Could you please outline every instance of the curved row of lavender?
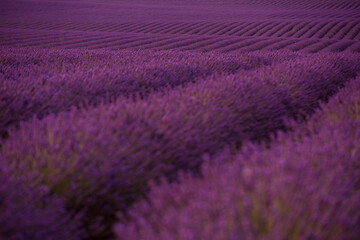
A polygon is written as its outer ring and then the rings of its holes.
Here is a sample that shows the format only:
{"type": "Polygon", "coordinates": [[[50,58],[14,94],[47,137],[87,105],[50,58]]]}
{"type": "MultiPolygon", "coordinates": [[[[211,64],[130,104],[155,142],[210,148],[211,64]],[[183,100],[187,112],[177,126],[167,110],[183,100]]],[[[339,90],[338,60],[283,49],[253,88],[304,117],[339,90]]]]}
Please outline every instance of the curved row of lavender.
{"type": "Polygon", "coordinates": [[[211,162],[204,163],[202,170],[202,180],[186,174],[181,175],[180,184],[172,184],[165,181],[159,186],[153,185],[147,201],[138,202],[128,213],[127,218],[132,220],[127,223],[121,222],[114,227],[118,239],[160,240],[175,239],[194,240],[233,239],[360,239],[360,167],[360,78],[358,77],[348,84],[306,123],[299,126],[292,124],[294,131],[290,134],[281,134],[268,148],[247,143],[242,150],[233,156],[226,151],[211,162]]]}
{"type": "MultiPolygon", "coordinates": [[[[80,105],[93,105],[105,100],[110,101],[121,96],[132,96],[136,94],[143,97],[154,91],[164,90],[195,81],[199,78],[216,73],[233,73],[240,70],[247,70],[270,64],[274,61],[283,61],[284,53],[279,57],[267,55],[262,52],[237,55],[213,54],[215,53],[202,54],[186,52],[163,51],[159,52],[151,51],[113,51],[99,50],[95,51],[79,50],[56,50],[24,48],[17,49],[9,48],[0,48],[0,135],[6,136],[8,128],[34,116],[41,118],[49,114],[67,110],[80,105]]],[[[288,52],[284,59],[296,58],[296,54],[288,52]]]]}
{"type": "MultiPolygon", "coordinates": [[[[257,6],[275,6],[283,8],[296,7],[301,10],[306,9],[356,9],[360,9],[360,3],[355,0],[334,0],[330,1],[324,0],[206,0],[161,0],[151,0],[150,2],[168,2],[172,2],[180,4],[198,3],[209,3],[214,4],[225,5],[230,3],[238,5],[257,6]]],[[[148,0],[140,0],[137,2],[149,2],[148,0]]]]}
{"type": "Polygon", "coordinates": [[[118,0],[55,1],[51,0],[2,0],[0,7],[1,18],[0,25],[0,45],[17,47],[22,46],[35,46],[43,48],[55,47],[61,49],[67,48],[108,49],[114,50],[125,49],[181,50],[231,52],[240,52],[260,50],[267,51],[282,49],[305,52],[333,51],[338,52],[360,52],[360,2],[356,0],[333,0],[329,1],[317,0],[193,0],[134,0],[130,1],[118,0]]]}
{"type": "Polygon", "coordinates": [[[280,20],[276,20],[260,22],[241,22],[209,23],[205,24],[201,22],[168,24],[163,28],[163,24],[145,24],[140,27],[136,23],[128,24],[111,24],[105,27],[101,24],[78,24],[75,29],[69,24],[60,24],[44,26],[22,24],[21,26],[7,26],[6,30],[0,28],[0,42],[5,46],[34,46],[44,48],[53,47],[78,49],[76,48],[118,50],[122,49],[133,50],[141,49],[164,50],[190,50],[202,52],[206,51],[229,52],[241,52],[261,50],[265,51],[283,49],[294,51],[309,52],[329,51],[336,52],[342,51],[359,52],[360,24],[358,20],[329,21],[328,19],[317,21],[307,19],[302,21],[287,19],[288,13],[278,13],[280,20]],[[115,28],[116,30],[105,30],[115,28]],[[158,32],[159,27],[162,31],[158,32]]]}
{"type": "MultiPolygon", "coordinates": [[[[190,170],[196,173],[203,160],[215,154],[225,146],[238,147],[246,140],[263,140],[276,130],[285,128],[283,117],[294,118],[312,113],[321,100],[325,100],[349,79],[355,77],[360,65],[360,56],[353,54],[323,54],[305,55],[295,58],[284,53],[290,60],[247,71],[239,71],[233,74],[217,74],[208,76],[179,88],[164,92],[152,93],[145,99],[134,99],[121,98],[111,103],[101,103],[94,107],[74,109],[45,117],[41,120],[35,119],[20,123],[19,130],[13,129],[9,130],[9,138],[1,141],[0,163],[5,183],[0,190],[3,200],[0,213],[1,233],[9,239],[64,239],[64,235],[69,239],[102,239],[110,236],[116,211],[126,211],[133,202],[145,196],[149,190],[147,182],[165,177],[171,181],[176,181],[178,170],[190,170]]],[[[282,52],[272,54],[278,59],[282,52]]]]}

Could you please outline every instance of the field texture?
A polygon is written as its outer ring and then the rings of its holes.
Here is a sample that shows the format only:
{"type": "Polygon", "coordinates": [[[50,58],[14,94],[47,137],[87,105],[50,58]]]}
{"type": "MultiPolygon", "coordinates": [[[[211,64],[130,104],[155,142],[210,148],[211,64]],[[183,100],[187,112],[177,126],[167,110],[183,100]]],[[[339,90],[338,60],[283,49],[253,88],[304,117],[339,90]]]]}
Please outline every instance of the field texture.
{"type": "Polygon", "coordinates": [[[122,1],[112,0],[3,0],[0,8],[0,240],[80,240],[105,239],[128,240],[228,240],[248,239],[293,240],[311,239],[352,240],[360,239],[360,114],[360,2],[356,0],[339,1],[311,0],[195,0],[122,1]]]}
{"type": "Polygon", "coordinates": [[[2,12],[0,26],[0,43],[7,46],[25,46],[71,48],[85,48],[92,49],[103,48],[116,50],[121,49],[167,49],[229,52],[288,49],[293,51],[314,52],[329,50],[337,52],[341,51],[360,52],[360,2],[356,0],[348,0],[344,1],[336,0],[327,1],[323,0],[306,1],[264,0],[214,1],[161,0],[153,2],[145,1],[140,2],[108,0],[102,1],[86,0],[74,1],[36,0],[4,0],[0,7],[2,12]]]}

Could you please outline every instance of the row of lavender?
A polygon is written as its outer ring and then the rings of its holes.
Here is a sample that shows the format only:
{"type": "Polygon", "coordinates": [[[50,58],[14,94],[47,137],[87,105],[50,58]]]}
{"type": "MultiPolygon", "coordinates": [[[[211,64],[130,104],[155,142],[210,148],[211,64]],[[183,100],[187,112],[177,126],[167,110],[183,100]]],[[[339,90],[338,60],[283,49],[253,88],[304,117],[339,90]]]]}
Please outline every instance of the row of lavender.
{"type": "MultiPolygon", "coordinates": [[[[95,107],[82,108],[47,116],[41,120],[35,119],[20,124],[19,130],[9,130],[9,138],[1,142],[0,160],[3,184],[0,189],[0,196],[4,199],[1,205],[0,234],[10,239],[22,239],[40,238],[57,239],[102,238],[111,234],[111,226],[115,219],[115,210],[126,211],[130,204],[144,196],[148,191],[147,182],[164,176],[171,181],[177,180],[177,173],[179,169],[197,171],[202,161],[226,146],[239,147],[245,140],[262,140],[275,130],[285,128],[283,117],[293,118],[301,114],[311,114],[318,105],[319,100],[325,100],[349,79],[355,77],[360,65],[360,59],[358,55],[328,53],[305,56],[248,71],[239,71],[233,74],[204,77],[183,87],[159,93],[152,93],[145,99],[130,100],[122,97],[111,103],[100,103],[95,107]]],[[[273,53],[274,59],[281,59],[281,53],[273,53]]]]}
{"type": "Polygon", "coordinates": [[[290,134],[280,134],[269,148],[249,143],[237,154],[223,153],[213,160],[205,163],[202,168],[203,179],[196,178],[187,174],[182,174],[180,180],[181,184],[173,184],[165,182],[159,186],[153,185],[149,200],[137,203],[128,213],[127,218],[132,221],[118,223],[115,228],[117,239],[135,239],[158,240],[177,239],[181,240],[246,239],[360,239],[360,115],[360,76],[348,84],[305,124],[298,126],[291,124],[295,131],[290,134]]]}
{"type": "MultiPolygon", "coordinates": [[[[205,54],[165,51],[160,52],[148,51],[122,51],[118,52],[99,50],[100,51],[72,50],[22,49],[0,48],[0,135],[6,136],[9,127],[34,116],[41,118],[51,113],[57,113],[61,111],[69,110],[74,106],[93,104],[105,100],[109,101],[120,96],[130,96],[137,94],[143,97],[154,91],[173,87],[196,81],[197,78],[216,73],[233,73],[239,70],[247,70],[270,64],[274,61],[281,61],[283,57],[270,57],[260,53],[233,55],[215,54],[211,53],[205,54]]],[[[287,58],[295,58],[296,54],[288,52],[287,58]]]]}
{"type": "MultiPolygon", "coordinates": [[[[133,47],[143,45],[147,47],[154,46],[156,42],[164,41],[163,47],[171,47],[171,43],[175,43],[181,35],[193,35],[193,40],[199,41],[203,39],[209,41],[220,41],[225,38],[195,38],[200,35],[212,36],[246,36],[259,37],[296,38],[307,38],[341,40],[352,40],[356,41],[360,39],[359,28],[359,13],[355,13],[341,14],[337,15],[328,13],[323,15],[317,16],[317,21],[305,20],[299,20],[302,14],[296,15],[292,12],[282,12],[278,13],[273,13],[272,17],[285,19],[281,22],[273,19],[261,22],[252,20],[220,23],[213,22],[166,23],[149,23],[145,24],[133,23],[125,23],[119,24],[111,23],[107,24],[99,23],[95,24],[83,23],[79,24],[53,23],[50,22],[42,24],[26,23],[0,23],[2,46],[21,45],[49,47],[64,46],[73,48],[78,47],[91,46],[94,48],[105,47],[116,48],[116,46],[133,47]],[[148,36],[133,34],[140,33],[157,34],[148,36]],[[337,22],[328,18],[338,18],[337,22]],[[97,32],[102,32],[102,34],[93,34],[97,32]],[[120,35],[115,33],[124,33],[120,35]]],[[[308,14],[314,16],[315,13],[305,11],[304,15],[308,14]]],[[[228,38],[228,40],[235,40],[240,41],[242,38],[228,38]]],[[[263,18],[269,18],[266,14],[263,18]]],[[[192,44],[195,48],[196,43],[192,44]]]]}

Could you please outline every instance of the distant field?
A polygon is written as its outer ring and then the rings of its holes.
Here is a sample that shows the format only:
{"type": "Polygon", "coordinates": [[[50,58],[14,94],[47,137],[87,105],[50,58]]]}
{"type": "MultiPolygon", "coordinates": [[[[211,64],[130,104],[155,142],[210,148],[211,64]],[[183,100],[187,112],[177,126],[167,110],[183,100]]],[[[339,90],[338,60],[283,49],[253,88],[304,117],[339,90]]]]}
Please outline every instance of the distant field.
{"type": "Polygon", "coordinates": [[[360,2],[356,0],[223,0],[138,0],[3,0],[0,4],[0,240],[241,240],[308,240],[360,240],[360,25],[360,2]]]}
{"type": "Polygon", "coordinates": [[[114,49],[149,49],[166,50],[170,49],[183,50],[231,52],[261,50],[272,50],[285,49],[306,52],[331,51],[337,52],[341,51],[360,52],[360,3],[355,1],[305,1],[291,4],[287,1],[258,1],[222,2],[212,1],[203,5],[201,1],[190,4],[186,1],[182,4],[178,1],[137,2],[123,1],[40,1],[7,1],[1,6],[0,41],[3,46],[23,46],[95,49],[99,48],[114,49]]]}

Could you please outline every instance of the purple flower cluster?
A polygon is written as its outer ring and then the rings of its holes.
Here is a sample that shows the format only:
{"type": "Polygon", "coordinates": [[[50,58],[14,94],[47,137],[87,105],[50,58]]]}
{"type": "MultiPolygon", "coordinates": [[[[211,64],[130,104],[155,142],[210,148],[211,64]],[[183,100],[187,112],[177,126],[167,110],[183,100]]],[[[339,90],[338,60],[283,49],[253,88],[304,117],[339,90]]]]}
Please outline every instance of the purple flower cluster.
{"type": "Polygon", "coordinates": [[[0,163],[0,228],[0,239],[13,240],[46,239],[50,240],[53,239],[81,239],[87,236],[81,228],[80,215],[77,213],[67,211],[64,202],[55,196],[51,196],[50,191],[46,186],[33,186],[27,183],[31,177],[18,177],[6,166],[2,163],[0,163]]]}
{"type": "MultiPolygon", "coordinates": [[[[45,116],[41,119],[35,118],[20,123],[18,128],[6,128],[9,137],[0,141],[0,162],[6,173],[2,182],[9,182],[0,190],[10,197],[4,206],[12,212],[14,220],[2,226],[3,235],[17,236],[15,232],[24,238],[67,239],[68,233],[73,232],[73,238],[83,238],[83,234],[92,239],[104,239],[112,234],[111,226],[116,220],[116,211],[126,212],[129,206],[146,195],[149,190],[148,183],[164,177],[171,181],[178,181],[178,170],[187,170],[197,174],[203,161],[212,157],[225,147],[238,148],[246,141],[268,139],[276,130],[285,129],[284,117],[302,119],[319,107],[319,101],[325,101],[360,70],[360,56],[355,54],[322,53],[311,55],[294,54],[287,52],[274,52],[267,56],[263,53],[233,55],[165,52],[99,52],[77,51],[51,52],[43,58],[34,57],[35,50],[10,50],[1,64],[4,82],[2,94],[17,93],[16,98],[9,94],[10,101],[2,106],[6,114],[2,115],[6,119],[10,112],[8,108],[17,109],[11,117],[19,122],[27,105],[12,104],[30,97],[30,104],[38,103],[41,107],[31,109],[24,120],[41,113],[45,116]],[[116,80],[126,76],[135,76],[140,73],[139,81],[148,82],[153,90],[147,93],[146,98],[138,96],[134,98],[119,97],[111,102],[99,101],[96,105],[74,108],[81,101],[90,101],[99,96],[103,98],[112,89],[117,89],[114,94],[121,97],[125,93],[141,92],[138,87],[133,88],[124,81],[117,85],[116,80]],[[37,222],[23,219],[25,228],[16,225],[17,219],[22,219],[20,209],[27,210],[27,219],[36,218],[37,222]],[[162,91],[152,91],[165,85],[180,86],[162,91]],[[14,72],[16,66],[24,66],[24,72],[14,72]],[[11,200],[23,195],[27,197],[22,200],[11,200]],[[99,87],[104,93],[97,94],[99,87]],[[28,56],[20,51],[29,51],[28,56]],[[36,63],[45,60],[39,67],[36,63]],[[153,77],[154,73],[162,77],[153,77]],[[48,76],[54,76],[51,82],[48,76]],[[26,94],[21,92],[30,89],[26,94]],[[153,57],[156,61],[150,62],[153,57]]],[[[260,226],[265,221],[260,213],[264,199],[255,196],[254,220],[260,226]]],[[[0,210],[0,223],[5,222],[9,214],[0,210]]],[[[173,200],[168,205],[164,203],[164,211],[177,202],[173,200]]],[[[148,206],[145,211],[154,214],[155,208],[148,206]]],[[[196,191],[211,194],[205,187],[196,191]]],[[[138,230],[134,209],[131,215],[138,230]]],[[[128,228],[117,227],[119,235],[128,228]]],[[[180,201],[193,201],[189,195],[180,201]]],[[[140,212],[138,221],[147,224],[143,219],[140,212]]],[[[142,230],[136,231],[128,234],[142,234],[142,230]]],[[[222,215],[215,209],[213,215],[222,215]]],[[[198,226],[189,222],[190,226],[198,226]]],[[[231,224],[223,229],[231,228],[231,224]]]]}
{"type": "Polygon", "coordinates": [[[201,179],[187,174],[180,174],[180,184],[163,181],[161,185],[152,184],[148,200],[136,203],[128,212],[125,219],[123,214],[119,214],[121,220],[114,228],[118,239],[160,240],[175,239],[183,240],[254,239],[359,239],[360,235],[360,161],[360,78],[358,77],[346,85],[340,92],[310,118],[308,122],[300,124],[290,123],[291,127],[296,127],[294,131],[286,134],[282,133],[271,143],[270,148],[248,143],[235,155],[225,151],[214,159],[203,164],[201,179]]]}
{"type": "MultiPolygon", "coordinates": [[[[219,72],[226,73],[233,73],[239,70],[246,70],[270,64],[272,60],[264,54],[257,53],[253,54],[229,55],[208,53],[204,54],[185,52],[164,51],[160,52],[150,51],[120,51],[116,52],[103,50],[92,51],[80,50],[50,50],[25,48],[25,49],[0,48],[0,135],[6,136],[8,128],[34,116],[41,118],[49,114],[67,110],[74,106],[96,104],[104,100],[109,101],[121,96],[132,96],[136,94],[143,97],[154,91],[166,88],[170,88],[192,82],[199,78],[219,72]]],[[[288,57],[295,57],[295,54],[288,53],[288,57]]]]}

